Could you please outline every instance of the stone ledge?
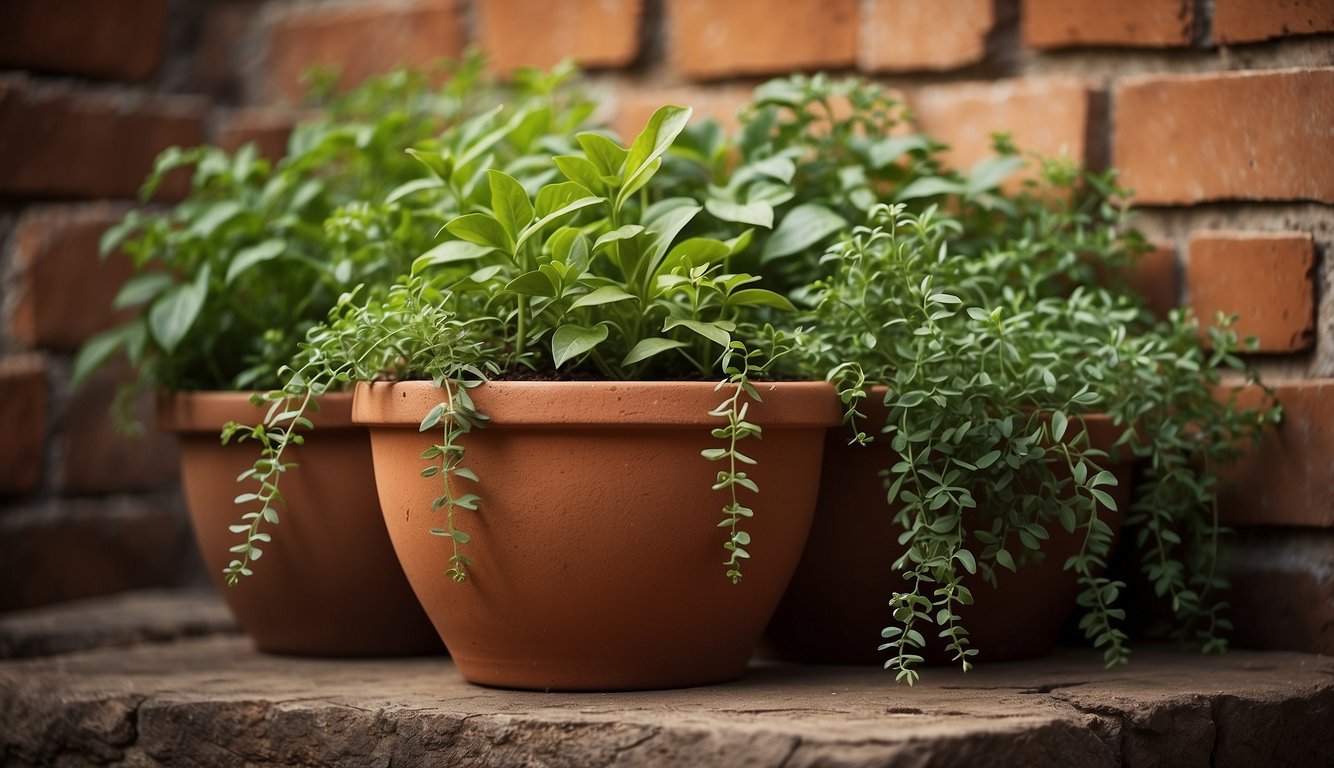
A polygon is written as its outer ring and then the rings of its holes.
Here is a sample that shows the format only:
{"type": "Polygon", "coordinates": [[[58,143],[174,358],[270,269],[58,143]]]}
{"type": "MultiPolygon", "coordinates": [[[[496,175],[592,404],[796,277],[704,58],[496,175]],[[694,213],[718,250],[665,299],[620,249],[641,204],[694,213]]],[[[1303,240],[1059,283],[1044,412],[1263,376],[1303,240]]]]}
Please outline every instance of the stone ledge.
{"type": "Polygon", "coordinates": [[[144,590],[20,611],[0,615],[0,659],[44,656],[105,647],[126,646],[148,642],[165,642],[192,636],[236,632],[235,623],[220,599],[212,592],[144,590]]]}
{"type": "Polygon", "coordinates": [[[1288,653],[1235,652],[1223,657],[1185,656],[1141,646],[1131,666],[1105,673],[1095,652],[1065,652],[1034,662],[983,665],[966,676],[951,669],[931,669],[914,689],[895,685],[881,669],[757,665],[736,684],[674,691],[610,694],[522,693],[475,687],[462,680],[445,657],[351,662],[258,655],[243,638],[217,636],[0,663],[0,761],[7,765],[104,763],[116,765],[507,765],[560,766],[663,765],[778,766],[950,765],[1101,766],[1172,765],[1322,765],[1334,749],[1334,658],[1288,653]]]}

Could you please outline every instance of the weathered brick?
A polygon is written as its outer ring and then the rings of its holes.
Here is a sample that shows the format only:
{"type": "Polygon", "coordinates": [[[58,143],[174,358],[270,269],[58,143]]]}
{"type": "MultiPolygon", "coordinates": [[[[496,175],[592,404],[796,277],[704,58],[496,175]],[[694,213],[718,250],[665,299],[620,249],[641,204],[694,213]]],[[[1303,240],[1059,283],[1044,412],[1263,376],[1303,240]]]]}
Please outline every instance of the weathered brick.
{"type": "Polygon", "coordinates": [[[727,131],[735,131],[739,126],[738,114],[741,108],[751,100],[750,88],[729,86],[710,88],[672,87],[659,89],[651,88],[628,88],[621,91],[617,101],[617,110],[610,126],[620,135],[624,142],[629,142],[643,129],[655,110],[667,104],[692,107],[694,111],[691,120],[692,124],[710,118],[719,122],[727,131]]]}
{"type": "MultiPolygon", "coordinates": [[[[921,128],[935,139],[951,146],[944,156],[949,165],[963,169],[993,155],[991,133],[1009,131],[1020,150],[1047,156],[1065,155],[1082,164],[1095,167],[1100,164],[1099,154],[1088,138],[1098,122],[1098,95],[1091,82],[1081,78],[1055,76],[1005,80],[992,83],[969,83],[923,87],[908,96],[921,128]]],[[[1036,174],[1037,168],[1026,171],[1029,176],[1036,174]]],[[[1009,183],[1018,183],[1018,176],[1009,183]]]]}
{"type": "Polygon", "coordinates": [[[112,302],[120,287],[134,273],[130,261],[118,252],[109,255],[105,263],[98,257],[99,240],[104,231],[123,217],[128,208],[118,205],[97,204],[84,206],[60,205],[30,207],[21,216],[15,233],[15,256],[18,267],[18,290],[11,328],[15,336],[27,345],[53,351],[72,352],[87,338],[129,318],[131,313],[113,311],[112,302]]]}
{"type": "Polygon", "coordinates": [[[949,70],[979,62],[985,58],[987,37],[996,23],[994,0],[957,0],[945,6],[934,0],[872,0],[864,8],[858,62],[859,68],[865,71],[949,70]]]}
{"type": "MultiPolygon", "coordinates": [[[[79,388],[71,392],[60,407],[61,434],[57,438],[51,475],[55,491],[62,495],[97,495],[162,489],[174,485],[177,479],[178,456],[175,438],[147,426],[141,436],[128,436],[119,432],[112,417],[111,408],[119,386],[132,377],[127,366],[119,365],[95,374],[79,388]]],[[[133,411],[141,425],[152,425],[152,392],[142,392],[133,411]]]]}
{"type": "Polygon", "coordinates": [[[417,0],[413,2],[392,4],[362,3],[357,5],[293,9],[275,21],[270,33],[267,73],[270,94],[295,101],[306,91],[301,78],[306,69],[313,66],[339,69],[339,86],[354,86],[370,76],[386,72],[400,65],[422,66],[446,57],[457,57],[463,50],[465,35],[458,0],[417,0]]]}
{"type": "Polygon", "coordinates": [[[1021,7],[1021,32],[1024,45],[1043,49],[1085,46],[1164,47],[1191,45],[1194,20],[1194,0],[1121,0],[1114,2],[1099,0],[1023,0],[1021,7]]]}
{"type": "Polygon", "coordinates": [[[1334,0],[1213,0],[1213,39],[1220,43],[1238,43],[1253,42],[1286,36],[1334,32],[1334,0]]]}
{"type": "Polygon", "coordinates": [[[19,495],[33,490],[40,482],[45,450],[48,395],[45,366],[39,357],[30,355],[0,359],[0,424],[4,425],[5,433],[0,442],[0,496],[19,495]]]}
{"type": "Polygon", "coordinates": [[[247,143],[254,142],[261,156],[275,162],[284,157],[287,152],[289,139],[296,125],[302,117],[302,113],[286,109],[263,107],[244,107],[227,111],[218,119],[216,143],[224,149],[234,151],[247,143]]]}
{"type": "Polygon", "coordinates": [[[1224,597],[1229,604],[1228,614],[1235,625],[1232,640],[1239,647],[1334,655],[1334,541],[1334,531],[1320,531],[1264,528],[1239,531],[1238,535],[1225,540],[1226,574],[1233,587],[1224,597]]]}
{"type": "Polygon", "coordinates": [[[631,64],[639,52],[639,33],[644,0],[569,0],[560,4],[544,0],[480,0],[477,6],[479,16],[481,43],[493,72],[508,73],[520,67],[549,67],[566,58],[573,58],[584,68],[618,67],[631,64]]]}
{"type": "MultiPolygon", "coordinates": [[[[135,197],[157,154],[170,145],[196,145],[202,143],[206,101],[198,98],[115,94],[39,85],[23,77],[7,77],[0,80],[0,158],[0,196],[57,197],[135,197]]],[[[165,183],[159,198],[179,198],[188,189],[183,176],[165,183]]]]}
{"type": "Polygon", "coordinates": [[[1179,280],[1177,267],[1176,250],[1170,243],[1155,243],[1152,249],[1141,255],[1137,262],[1122,275],[1128,287],[1143,296],[1150,311],[1158,318],[1165,319],[1172,308],[1178,305],[1179,280]]]}
{"type": "Polygon", "coordinates": [[[1209,323],[1220,312],[1240,315],[1234,329],[1243,338],[1255,336],[1261,352],[1292,352],[1309,348],[1314,342],[1315,329],[1314,244],[1310,233],[1270,232],[1195,232],[1189,240],[1186,278],[1190,304],[1202,322],[1209,323]]]}
{"type": "Polygon", "coordinates": [[[242,100],[244,96],[245,79],[254,60],[253,51],[263,28],[261,22],[261,0],[229,0],[221,3],[209,3],[204,10],[199,26],[199,35],[190,63],[190,81],[194,90],[232,101],[242,100]]]}
{"type": "Polygon", "coordinates": [[[113,3],[102,0],[5,0],[0,6],[0,67],[71,74],[110,79],[144,80],[156,72],[163,58],[166,38],[167,0],[119,0],[113,3]]]}
{"type": "Polygon", "coordinates": [[[13,509],[0,518],[0,612],[132,589],[178,584],[193,574],[188,567],[195,562],[186,517],[174,495],[147,497],[117,496],[101,498],[62,499],[27,508],[13,509]]]}
{"type": "Polygon", "coordinates": [[[1154,75],[1126,78],[1115,87],[1113,161],[1122,172],[1122,182],[1135,191],[1135,202],[1146,204],[1188,204],[1208,200],[1235,199],[1308,200],[1334,202],[1334,155],[1329,151],[1334,139],[1334,68],[1171,76],[1154,75]]]}
{"type": "Polygon", "coordinates": [[[855,63],[858,31],[858,0],[815,0],[777,5],[769,0],[667,0],[671,59],[676,69],[688,77],[703,79],[748,74],[773,74],[795,69],[848,67],[855,63]]]}
{"type": "MultiPolygon", "coordinates": [[[[1233,526],[1301,526],[1334,528],[1334,378],[1272,383],[1276,397],[1284,410],[1282,423],[1265,434],[1262,444],[1225,472],[1220,490],[1220,513],[1224,523],[1233,526]]],[[[1258,404],[1265,395],[1256,387],[1239,393],[1238,402],[1250,405],[1258,404]]]]}

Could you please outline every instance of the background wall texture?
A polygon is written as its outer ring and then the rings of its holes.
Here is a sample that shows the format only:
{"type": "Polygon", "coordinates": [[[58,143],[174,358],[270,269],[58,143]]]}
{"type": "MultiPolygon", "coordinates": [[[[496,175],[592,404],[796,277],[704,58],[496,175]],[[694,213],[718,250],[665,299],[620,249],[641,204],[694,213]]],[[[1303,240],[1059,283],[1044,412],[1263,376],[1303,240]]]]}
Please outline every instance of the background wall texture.
{"type": "Polygon", "coordinates": [[[176,487],[174,445],[161,435],[131,441],[114,433],[105,413],[119,372],[108,372],[76,392],[66,383],[71,356],[82,340],[117,320],[107,306],[129,268],[116,258],[99,265],[98,236],[127,210],[157,151],[174,144],[257,142],[270,157],[282,154],[307,65],[337,65],[346,84],[401,63],[422,64],[479,45],[498,73],[573,57],[584,65],[614,127],[631,136],[663,102],[683,103],[727,122],[755,82],[796,69],[859,72],[899,89],[924,130],[952,146],[951,161],[965,167],[988,152],[990,131],[1009,130],[1021,148],[1119,167],[1139,209],[1138,223],[1157,244],[1136,277],[1158,308],[1187,303],[1207,318],[1217,310],[1241,313],[1240,331],[1260,339],[1255,361],[1277,387],[1288,418],[1259,455],[1235,472],[1222,514],[1239,532],[1231,542],[1238,643],[1334,653],[1334,117],[1334,0],[707,0],[4,0],[0,5],[0,515],[0,611],[137,587],[201,582],[176,487]]]}

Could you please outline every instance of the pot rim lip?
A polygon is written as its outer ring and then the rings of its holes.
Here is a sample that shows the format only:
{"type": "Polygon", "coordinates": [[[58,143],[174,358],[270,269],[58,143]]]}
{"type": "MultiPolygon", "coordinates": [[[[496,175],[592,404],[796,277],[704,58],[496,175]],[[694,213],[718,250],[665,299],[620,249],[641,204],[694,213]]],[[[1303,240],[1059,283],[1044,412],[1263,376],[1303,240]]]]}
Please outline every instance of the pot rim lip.
{"type": "MultiPolygon", "coordinates": [[[[161,391],[157,393],[154,406],[154,423],[159,430],[181,434],[208,433],[216,436],[226,422],[233,420],[251,424],[258,423],[267,411],[268,405],[254,406],[249,399],[256,391],[201,390],[197,391],[161,391]]],[[[357,428],[352,419],[352,393],[348,391],[326,393],[318,397],[319,410],[306,413],[316,429],[343,428],[357,428]]]]}
{"type": "MultiPolygon", "coordinates": [[[[510,427],[611,428],[666,428],[698,425],[716,427],[725,424],[725,417],[709,415],[727,396],[715,382],[687,381],[484,381],[468,391],[478,410],[490,417],[487,429],[510,427]]],[[[754,382],[763,402],[750,401],[747,419],[767,428],[825,428],[840,423],[843,414],[832,384],[822,381],[754,382]]],[[[354,390],[352,417],[353,423],[383,427],[417,427],[429,408],[442,401],[441,391],[429,380],[358,382],[354,390]]]]}

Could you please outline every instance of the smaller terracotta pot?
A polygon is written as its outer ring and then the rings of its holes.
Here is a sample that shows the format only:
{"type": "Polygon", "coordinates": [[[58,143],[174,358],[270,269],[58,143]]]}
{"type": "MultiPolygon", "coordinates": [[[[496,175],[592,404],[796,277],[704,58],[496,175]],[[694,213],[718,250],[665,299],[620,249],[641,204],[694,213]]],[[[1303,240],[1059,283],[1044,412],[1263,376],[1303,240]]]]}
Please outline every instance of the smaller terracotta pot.
{"type": "Polygon", "coordinates": [[[353,419],[370,427],[382,507],[396,550],[417,593],[447,645],[462,676],[475,683],[523,689],[614,690],[681,687],[726,681],[740,676],[802,552],[814,507],[825,429],[840,418],[832,386],[821,382],[758,384],[764,402],[751,405],[748,419],[763,426],[763,440],[746,439],[741,450],[759,463],[744,468],[759,485],[759,493],[740,492],[755,514],[743,527],[753,537],[741,582],[734,585],[725,575],[724,531],[717,526],[728,494],[711,489],[721,464],[703,459],[701,450],[722,445],[709,431],[726,421],[707,414],[727,395],[708,383],[618,382],[489,382],[469,391],[477,409],[491,417],[490,424],[463,437],[464,464],[480,482],[459,481],[454,493],[475,492],[482,498],[477,514],[459,512],[455,524],[471,536],[463,551],[473,562],[467,582],[453,583],[447,576],[450,541],[427,533],[444,524],[444,513],[431,510],[442,489],[440,477],[421,477],[423,450],[440,439],[437,431],[418,432],[418,423],[444,395],[429,382],[358,384],[353,419]]]}
{"type": "Polygon", "coordinates": [[[253,441],[220,445],[220,427],[230,419],[254,425],[266,411],[249,403],[247,393],[203,392],[165,395],[158,399],[157,424],[179,436],[184,491],[196,537],[211,576],[240,626],[262,652],[330,656],[366,656],[440,653],[443,645],[414,596],[395,557],[378,508],[368,433],[351,422],[351,393],[330,394],[320,399],[320,411],[310,415],[315,426],[305,445],[291,447],[284,458],[299,464],[280,481],[285,504],[280,510],[280,524],[265,527],[273,538],[252,566],[254,573],[232,587],[224,585],[223,570],[235,556],[228,548],[243,541],[243,534],[230,533],[227,526],[238,523],[244,510],[232,502],[238,494],[252,490],[237,483],[236,476],[252,466],[260,449],[253,441]]]}
{"type": "MultiPolygon", "coordinates": [[[[824,470],[815,520],[802,560],[764,635],[763,652],[766,656],[805,663],[850,664],[883,663],[887,653],[879,650],[882,628],[894,624],[888,599],[910,586],[891,565],[903,551],[892,510],[887,506],[881,472],[899,461],[888,440],[878,439],[867,446],[849,445],[849,433],[841,428],[830,430],[825,442],[824,470]]],[[[1025,659],[1044,655],[1054,647],[1063,624],[1075,608],[1080,588],[1075,574],[1062,570],[1066,559],[1079,551],[1083,534],[1078,528],[1073,535],[1053,521],[1041,551],[1047,554],[1042,563],[1021,563],[1017,572],[999,569],[995,588],[976,575],[964,578],[976,601],[957,610],[979,662],[1025,659]]],[[[1123,462],[1107,467],[1117,478],[1118,486],[1104,488],[1116,502],[1118,511],[1102,510],[1099,515],[1118,535],[1129,500],[1133,465],[1123,462]]],[[[1109,451],[1121,432],[1107,416],[1095,415],[1082,417],[1093,447],[1109,451]]],[[[922,654],[929,664],[954,663],[933,625],[920,628],[928,643],[922,654]]],[[[877,402],[867,404],[868,423],[883,423],[886,410],[877,402]]],[[[1069,430],[1072,437],[1081,427],[1072,419],[1069,430]]]]}

